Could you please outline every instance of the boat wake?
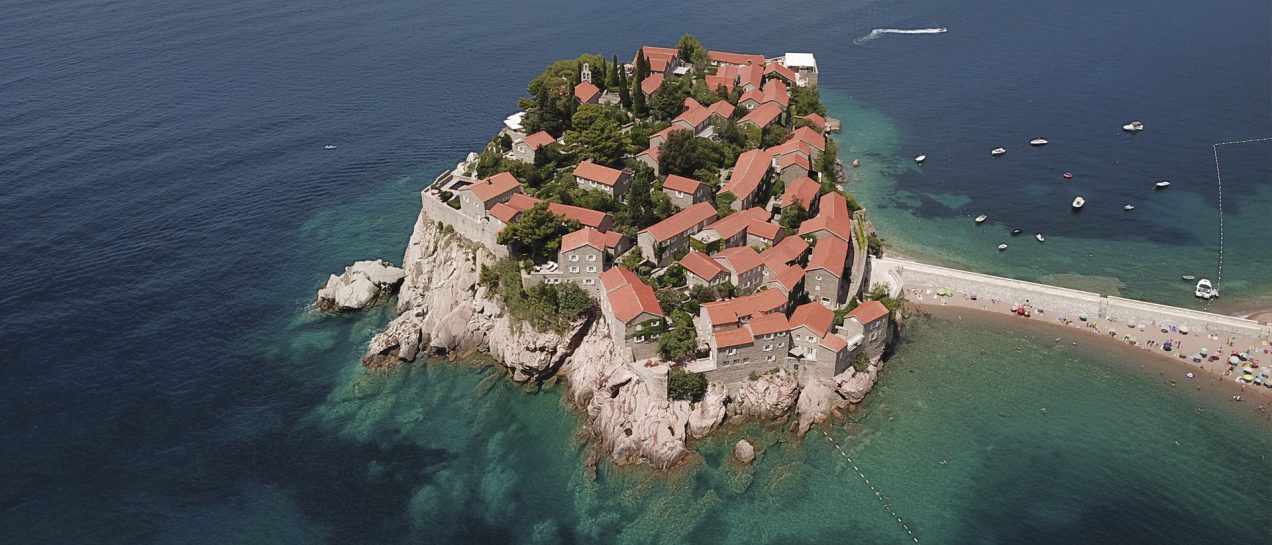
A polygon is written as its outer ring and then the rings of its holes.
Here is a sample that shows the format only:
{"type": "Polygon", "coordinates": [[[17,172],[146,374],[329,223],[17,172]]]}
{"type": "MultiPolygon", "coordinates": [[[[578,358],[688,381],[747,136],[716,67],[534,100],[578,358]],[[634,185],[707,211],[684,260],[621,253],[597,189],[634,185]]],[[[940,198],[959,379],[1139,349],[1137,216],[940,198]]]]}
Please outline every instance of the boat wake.
{"type": "Polygon", "coordinates": [[[947,32],[947,28],[942,27],[936,28],[910,29],[894,29],[890,28],[878,29],[873,29],[868,35],[855,39],[854,44],[861,44],[878,38],[886,34],[938,34],[947,32]]]}

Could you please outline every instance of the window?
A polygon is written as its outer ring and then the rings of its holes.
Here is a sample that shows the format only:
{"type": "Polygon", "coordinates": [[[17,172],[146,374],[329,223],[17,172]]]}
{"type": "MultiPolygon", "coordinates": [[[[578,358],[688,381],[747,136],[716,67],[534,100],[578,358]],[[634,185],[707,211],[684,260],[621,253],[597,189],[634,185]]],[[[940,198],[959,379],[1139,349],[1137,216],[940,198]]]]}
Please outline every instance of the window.
{"type": "Polygon", "coordinates": [[[824,303],[828,303],[829,302],[829,298],[825,297],[821,297],[820,300],[820,301],[824,303]]]}
{"type": "Polygon", "coordinates": [[[579,255],[575,254],[573,254],[569,256],[569,261],[574,262],[575,262],[579,261],[579,255]]]}
{"type": "Polygon", "coordinates": [[[808,342],[815,342],[816,340],[816,338],[812,335],[808,335],[806,338],[808,342]]]}
{"type": "Polygon", "coordinates": [[[571,266],[569,269],[571,273],[578,273],[580,269],[576,266],[571,266]]]}
{"type": "Polygon", "coordinates": [[[646,337],[642,336],[636,336],[634,339],[635,342],[640,343],[644,341],[646,337]]]}
{"type": "Polygon", "coordinates": [[[773,345],[769,344],[764,346],[764,351],[772,351],[773,347],[773,345]]]}
{"type": "Polygon", "coordinates": [[[596,272],[596,267],[594,266],[588,266],[587,268],[587,272],[592,273],[596,272]]]}
{"type": "Polygon", "coordinates": [[[595,284],[595,279],[589,278],[583,280],[584,285],[591,285],[595,284]]]}
{"type": "Polygon", "coordinates": [[[726,351],[726,355],[735,355],[737,351],[738,350],[734,349],[731,348],[726,351]]]}
{"type": "Polygon", "coordinates": [[[820,291],[820,285],[814,285],[814,290],[816,291],[820,291]]]}
{"type": "Polygon", "coordinates": [[[785,343],[783,342],[779,342],[777,346],[780,348],[783,347],[785,347],[785,343]]]}
{"type": "Polygon", "coordinates": [[[772,362],[775,361],[776,357],[777,356],[771,355],[766,358],[767,363],[768,362],[772,362]]]}
{"type": "Polygon", "coordinates": [[[596,255],[594,254],[589,254],[587,257],[589,262],[593,262],[596,261],[596,255]]]}
{"type": "Polygon", "coordinates": [[[742,360],[743,363],[747,363],[750,361],[749,357],[744,357],[742,360]]]}

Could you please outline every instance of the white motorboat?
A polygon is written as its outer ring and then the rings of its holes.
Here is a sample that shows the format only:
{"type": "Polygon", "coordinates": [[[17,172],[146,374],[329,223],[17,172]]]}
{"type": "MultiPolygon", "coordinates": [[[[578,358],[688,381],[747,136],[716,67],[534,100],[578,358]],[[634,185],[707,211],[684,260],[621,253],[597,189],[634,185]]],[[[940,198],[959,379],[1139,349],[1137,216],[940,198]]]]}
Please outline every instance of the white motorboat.
{"type": "Polygon", "coordinates": [[[1129,132],[1138,132],[1142,131],[1144,127],[1142,121],[1135,120],[1123,125],[1122,130],[1129,132]]]}
{"type": "Polygon", "coordinates": [[[1008,248],[1008,244],[1003,243],[998,245],[997,248],[1000,251],[1004,251],[1008,248]]]}
{"type": "Polygon", "coordinates": [[[1161,180],[1155,183],[1155,189],[1164,189],[1170,186],[1172,184],[1166,180],[1161,180]]]}
{"type": "Polygon", "coordinates": [[[1083,196],[1078,196],[1073,200],[1071,205],[1073,209],[1077,210],[1082,208],[1085,204],[1085,200],[1083,196]]]}
{"type": "Polygon", "coordinates": [[[986,221],[986,220],[988,216],[986,214],[982,213],[975,218],[975,223],[980,224],[986,221]]]}
{"type": "Polygon", "coordinates": [[[1204,278],[1199,280],[1196,285],[1195,292],[1196,297],[1208,300],[1218,297],[1219,295],[1218,291],[1212,285],[1209,280],[1204,278]]]}
{"type": "Polygon", "coordinates": [[[1126,204],[1123,208],[1124,211],[1131,211],[1135,209],[1135,206],[1130,204],[1126,204]]]}
{"type": "Polygon", "coordinates": [[[1032,140],[1029,143],[1034,146],[1042,146],[1048,144],[1048,140],[1040,137],[1032,140]]]}
{"type": "Polygon", "coordinates": [[[920,154],[914,158],[914,161],[919,164],[921,164],[926,160],[927,156],[924,154],[920,154]]]}
{"type": "Polygon", "coordinates": [[[332,150],[337,148],[337,146],[332,144],[329,144],[324,146],[324,149],[328,150],[332,150]]]}
{"type": "Polygon", "coordinates": [[[1037,233],[1036,232],[1035,237],[1041,244],[1041,242],[1045,242],[1045,238],[1043,234],[1041,233],[1037,233]]]}
{"type": "Polygon", "coordinates": [[[995,157],[1003,155],[1006,153],[1006,149],[1002,147],[997,147],[999,148],[996,148],[991,151],[991,155],[995,157]]]}

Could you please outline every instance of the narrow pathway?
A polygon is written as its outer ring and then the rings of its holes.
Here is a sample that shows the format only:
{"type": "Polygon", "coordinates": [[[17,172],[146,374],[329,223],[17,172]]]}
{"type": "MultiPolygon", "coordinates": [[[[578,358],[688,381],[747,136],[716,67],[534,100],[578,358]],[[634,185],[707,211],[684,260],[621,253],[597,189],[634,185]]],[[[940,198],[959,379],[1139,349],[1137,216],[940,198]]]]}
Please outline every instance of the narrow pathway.
{"type": "Polygon", "coordinates": [[[880,489],[877,488],[863,473],[860,469],[835,440],[823,429],[822,431],[826,438],[849,463],[853,469],[862,480],[872,491],[883,506],[884,510],[888,512],[907,533],[914,543],[919,543],[919,540],[905,521],[898,515],[893,507],[888,502],[880,489]]]}

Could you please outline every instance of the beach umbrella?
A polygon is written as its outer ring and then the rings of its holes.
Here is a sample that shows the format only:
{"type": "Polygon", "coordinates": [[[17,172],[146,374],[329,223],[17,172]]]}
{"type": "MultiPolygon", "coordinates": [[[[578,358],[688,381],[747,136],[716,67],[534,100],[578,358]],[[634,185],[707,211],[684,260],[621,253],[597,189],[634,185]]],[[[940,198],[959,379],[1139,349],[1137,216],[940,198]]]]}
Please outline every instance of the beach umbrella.
{"type": "Polygon", "coordinates": [[[1230,365],[1234,365],[1234,366],[1240,363],[1240,359],[1237,356],[1233,355],[1234,356],[1230,356],[1229,361],[1230,365]]]}
{"type": "Polygon", "coordinates": [[[1181,334],[1185,334],[1189,333],[1189,327],[1185,325],[1181,325],[1178,329],[1181,334]]]}
{"type": "Polygon", "coordinates": [[[1252,374],[1247,373],[1242,375],[1241,380],[1247,382],[1251,382],[1254,378],[1252,374]]]}
{"type": "Polygon", "coordinates": [[[1079,318],[1080,320],[1085,321],[1089,318],[1088,317],[1087,313],[1080,313],[1079,318]]]}
{"type": "Polygon", "coordinates": [[[1203,356],[1208,354],[1208,349],[1207,349],[1203,347],[1203,348],[1200,349],[1200,354],[1203,355],[1203,356]]]}

